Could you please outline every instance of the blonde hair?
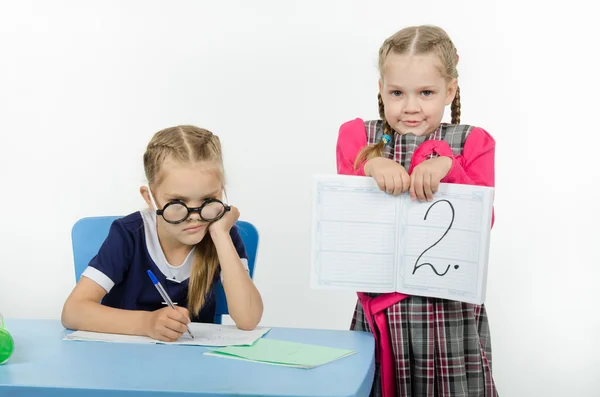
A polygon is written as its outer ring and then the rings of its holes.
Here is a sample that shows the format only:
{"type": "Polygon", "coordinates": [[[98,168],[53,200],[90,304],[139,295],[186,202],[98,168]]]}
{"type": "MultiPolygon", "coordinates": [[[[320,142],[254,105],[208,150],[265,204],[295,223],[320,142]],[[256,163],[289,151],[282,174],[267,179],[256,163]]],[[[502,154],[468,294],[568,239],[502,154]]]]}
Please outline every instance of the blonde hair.
{"type": "MultiPolygon", "coordinates": [[[[438,56],[443,65],[439,72],[448,80],[459,77],[456,67],[458,60],[457,50],[447,33],[439,27],[430,25],[422,25],[404,28],[385,40],[379,50],[378,68],[382,79],[386,59],[391,52],[400,55],[407,54],[416,55],[433,53],[438,56]]],[[[355,164],[355,169],[364,161],[372,158],[381,156],[386,143],[383,141],[364,147],[358,155],[355,164]]],[[[451,114],[452,124],[459,124],[461,111],[460,96],[460,90],[458,87],[451,106],[451,114]]],[[[384,105],[380,92],[378,98],[379,115],[383,122],[383,133],[393,137],[393,130],[385,118],[384,105]]]]}
{"type": "MultiPolygon", "coordinates": [[[[155,185],[160,183],[163,176],[160,171],[166,157],[179,162],[208,162],[215,166],[214,170],[218,178],[225,187],[225,178],[220,141],[218,137],[208,130],[189,125],[181,125],[164,129],[156,133],[148,144],[143,157],[145,174],[149,185],[155,185]]],[[[193,264],[190,275],[188,291],[188,309],[190,314],[197,315],[203,306],[214,280],[219,263],[216,249],[209,233],[196,245],[193,264]]]]}

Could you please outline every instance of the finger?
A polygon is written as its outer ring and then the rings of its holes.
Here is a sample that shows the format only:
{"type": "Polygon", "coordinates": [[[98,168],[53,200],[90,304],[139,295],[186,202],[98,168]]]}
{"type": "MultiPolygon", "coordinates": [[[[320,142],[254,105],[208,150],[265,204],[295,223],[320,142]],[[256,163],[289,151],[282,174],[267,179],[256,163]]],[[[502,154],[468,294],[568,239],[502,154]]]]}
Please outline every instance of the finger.
{"type": "Polygon", "coordinates": [[[378,175],[375,179],[377,183],[377,184],[381,191],[385,191],[385,181],[383,175],[378,175]]]}
{"type": "Polygon", "coordinates": [[[431,175],[429,172],[425,172],[423,176],[423,188],[425,196],[427,201],[431,201],[433,198],[433,193],[431,189],[431,175]]]}
{"type": "Polygon", "coordinates": [[[230,206],[230,209],[224,214],[223,218],[233,225],[239,218],[240,213],[238,209],[234,206],[230,206]]]}
{"type": "Polygon", "coordinates": [[[421,173],[417,173],[419,174],[415,175],[414,184],[415,193],[418,199],[421,201],[425,200],[425,197],[423,189],[423,176],[421,173]]]}
{"type": "Polygon", "coordinates": [[[180,323],[187,324],[189,323],[189,317],[187,314],[180,311],[171,309],[171,310],[167,312],[168,321],[169,320],[171,320],[176,321],[180,323]]]}
{"type": "Polygon", "coordinates": [[[396,174],[398,175],[393,175],[393,180],[394,184],[393,195],[396,196],[402,193],[403,183],[401,174],[396,174]]]}
{"type": "Polygon", "coordinates": [[[163,324],[165,328],[181,334],[187,331],[187,324],[174,320],[170,319],[163,324]]]}
{"type": "Polygon", "coordinates": [[[403,185],[402,193],[404,193],[408,191],[410,187],[411,182],[410,177],[407,172],[403,172],[401,175],[402,181],[402,187],[403,185]]]}
{"type": "Polygon", "coordinates": [[[190,318],[188,309],[184,307],[176,306],[175,305],[176,310],[183,314],[185,317],[189,319],[190,318]]]}
{"type": "Polygon", "coordinates": [[[440,183],[437,178],[432,175],[431,178],[431,189],[433,193],[434,194],[438,192],[439,187],[439,183],[440,183]]]}
{"type": "Polygon", "coordinates": [[[413,170],[413,174],[410,175],[410,182],[409,193],[412,200],[416,200],[415,183],[415,175],[413,170]]]}
{"type": "Polygon", "coordinates": [[[161,331],[159,336],[163,337],[165,341],[175,341],[181,337],[183,333],[180,333],[172,330],[168,328],[163,328],[161,331]]]}
{"type": "Polygon", "coordinates": [[[152,338],[153,339],[165,342],[171,342],[171,340],[170,340],[162,335],[163,334],[155,334],[157,335],[153,335],[152,338]]]}
{"type": "Polygon", "coordinates": [[[156,334],[152,336],[152,338],[161,341],[168,342],[172,342],[175,340],[163,335],[163,333],[164,329],[158,329],[160,330],[156,330],[156,334]]]}
{"type": "Polygon", "coordinates": [[[394,191],[394,183],[393,176],[391,175],[386,175],[385,178],[385,190],[388,194],[392,194],[394,191]]]}

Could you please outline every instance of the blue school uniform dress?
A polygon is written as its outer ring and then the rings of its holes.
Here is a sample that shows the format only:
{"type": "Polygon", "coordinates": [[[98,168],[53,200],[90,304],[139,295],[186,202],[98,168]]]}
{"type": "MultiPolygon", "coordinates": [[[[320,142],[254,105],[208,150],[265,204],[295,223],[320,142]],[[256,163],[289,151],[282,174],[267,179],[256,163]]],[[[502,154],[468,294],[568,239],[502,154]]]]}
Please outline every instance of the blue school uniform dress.
{"type": "MultiPolygon", "coordinates": [[[[92,280],[105,289],[107,293],[101,303],[107,306],[120,309],[152,311],[167,307],[147,273],[148,268],[154,273],[176,305],[187,308],[187,296],[190,273],[194,257],[194,247],[181,265],[168,263],[158,239],[155,210],[146,209],[115,220],[110,228],[109,234],[96,255],[91,261],[82,275],[92,280]]],[[[192,321],[210,323],[214,322],[216,305],[215,286],[222,278],[219,266],[203,307],[197,315],[190,314],[192,321]]],[[[243,265],[248,272],[248,262],[245,247],[236,225],[230,231],[231,238],[243,265]]]]}

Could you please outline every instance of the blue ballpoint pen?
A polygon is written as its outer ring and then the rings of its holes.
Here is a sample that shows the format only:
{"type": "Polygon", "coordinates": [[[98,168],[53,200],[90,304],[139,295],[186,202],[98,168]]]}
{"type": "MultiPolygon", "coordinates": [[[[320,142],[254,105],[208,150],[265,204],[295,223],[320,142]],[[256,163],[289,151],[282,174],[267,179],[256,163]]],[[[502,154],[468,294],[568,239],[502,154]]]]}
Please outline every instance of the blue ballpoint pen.
{"type": "MultiPolygon", "coordinates": [[[[171,308],[175,309],[175,306],[165,290],[153,273],[151,270],[147,270],[147,272],[157,290],[162,297],[165,301],[171,308]]],[[[189,335],[193,340],[195,338],[194,337],[189,328],[190,327],[187,327],[187,331],[189,335]]]]}

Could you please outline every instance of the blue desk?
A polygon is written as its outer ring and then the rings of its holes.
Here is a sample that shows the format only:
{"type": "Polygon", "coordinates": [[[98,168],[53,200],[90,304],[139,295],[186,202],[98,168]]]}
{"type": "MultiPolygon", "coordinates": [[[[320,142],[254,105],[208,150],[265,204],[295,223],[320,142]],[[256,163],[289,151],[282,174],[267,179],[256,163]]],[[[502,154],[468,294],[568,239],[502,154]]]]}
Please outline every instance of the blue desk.
{"type": "Polygon", "coordinates": [[[111,396],[144,397],[245,395],[254,396],[368,396],[374,376],[374,342],[371,334],[362,332],[281,328],[273,328],[265,337],[297,342],[317,344],[355,350],[356,354],[313,369],[299,369],[202,355],[207,348],[195,346],[121,344],[61,340],[67,332],[57,320],[28,320],[6,319],[6,325],[16,342],[15,353],[5,365],[0,366],[0,397],[10,397],[35,395],[64,397],[77,396],[111,396]]]}

